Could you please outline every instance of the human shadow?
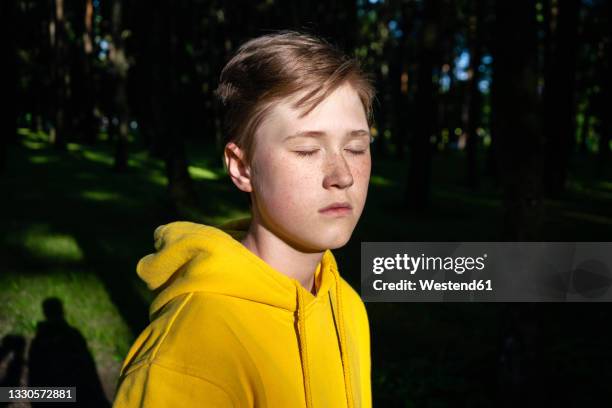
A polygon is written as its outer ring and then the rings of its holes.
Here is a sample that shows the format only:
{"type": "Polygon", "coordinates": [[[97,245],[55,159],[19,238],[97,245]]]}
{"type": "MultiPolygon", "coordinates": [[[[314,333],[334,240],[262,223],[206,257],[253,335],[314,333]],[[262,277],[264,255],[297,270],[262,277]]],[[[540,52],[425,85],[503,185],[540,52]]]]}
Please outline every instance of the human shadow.
{"type": "MultiPolygon", "coordinates": [[[[0,342],[0,387],[17,387],[21,386],[21,379],[24,367],[25,353],[25,348],[26,342],[23,336],[12,334],[6,334],[0,342]]],[[[1,402],[0,407],[8,406],[9,402],[1,402]]]]}
{"type": "MultiPolygon", "coordinates": [[[[104,393],[96,368],[95,362],[88,349],[86,341],[79,330],[69,325],[64,316],[63,304],[60,299],[53,297],[44,300],[42,304],[45,320],[38,322],[35,336],[30,346],[29,357],[28,386],[33,387],[76,387],[76,406],[93,407],[109,407],[109,403],[104,393]]],[[[66,403],[33,403],[32,406],[64,406],[66,403]]]]}

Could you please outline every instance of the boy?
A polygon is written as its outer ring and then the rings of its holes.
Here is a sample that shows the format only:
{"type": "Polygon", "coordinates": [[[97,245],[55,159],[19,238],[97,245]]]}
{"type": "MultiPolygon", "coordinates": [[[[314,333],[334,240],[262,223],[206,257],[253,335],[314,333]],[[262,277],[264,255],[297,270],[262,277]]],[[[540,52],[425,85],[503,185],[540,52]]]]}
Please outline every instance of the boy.
{"type": "Polygon", "coordinates": [[[137,264],[137,273],[158,295],[150,307],[151,323],[136,340],[123,364],[114,407],[164,407],[371,407],[369,323],[363,301],[339,274],[331,249],[346,245],[362,212],[366,199],[371,167],[369,127],[374,90],[367,76],[360,70],[358,63],[317,37],[288,31],[258,37],[243,45],[223,69],[217,94],[226,109],[225,126],[227,141],[224,153],[225,165],[233,183],[251,197],[251,219],[231,223],[219,228],[181,221],[159,226],[154,233],[156,252],[145,257],[137,264]]]}

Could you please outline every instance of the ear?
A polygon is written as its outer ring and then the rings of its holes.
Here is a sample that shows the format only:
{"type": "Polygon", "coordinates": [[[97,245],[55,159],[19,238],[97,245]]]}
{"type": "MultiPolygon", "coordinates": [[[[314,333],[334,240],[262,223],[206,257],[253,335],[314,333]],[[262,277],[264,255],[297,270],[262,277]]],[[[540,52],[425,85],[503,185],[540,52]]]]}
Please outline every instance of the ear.
{"type": "Polygon", "coordinates": [[[226,144],[224,151],[224,160],[227,171],[234,184],[241,190],[245,192],[252,192],[251,176],[250,178],[251,170],[245,160],[245,152],[233,142],[230,142],[226,144]]]}

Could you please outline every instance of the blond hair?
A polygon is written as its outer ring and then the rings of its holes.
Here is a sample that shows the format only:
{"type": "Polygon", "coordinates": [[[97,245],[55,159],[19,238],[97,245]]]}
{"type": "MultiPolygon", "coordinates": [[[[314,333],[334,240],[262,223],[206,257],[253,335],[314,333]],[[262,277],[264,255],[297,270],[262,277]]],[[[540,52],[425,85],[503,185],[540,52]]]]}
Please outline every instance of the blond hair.
{"type": "Polygon", "coordinates": [[[331,93],[344,83],[349,83],[357,93],[363,105],[368,124],[372,122],[372,103],[375,96],[375,91],[370,75],[363,72],[357,59],[349,57],[326,41],[313,35],[292,31],[282,31],[249,40],[240,47],[222,70],[218,87],[215,91],[225,110],[223,130],[224,134],[224,144],[233,140],[245,153],[247,163],[251,163],[253,153],[255,146],[255,133],[258,126],[278,101],[305,91],[305,95],[294,103],[293,108],[302,110],[300,117],[306,116],[331,93]]]}

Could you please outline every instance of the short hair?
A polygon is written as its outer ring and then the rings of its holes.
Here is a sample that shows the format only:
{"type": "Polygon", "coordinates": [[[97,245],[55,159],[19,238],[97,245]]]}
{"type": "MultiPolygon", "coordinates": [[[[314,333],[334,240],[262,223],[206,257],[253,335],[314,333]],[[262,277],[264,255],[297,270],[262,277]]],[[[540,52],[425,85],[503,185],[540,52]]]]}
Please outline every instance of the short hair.
{"type": "Polygon", "coordinates": [[[363,105],[369,127],[372,122],[372,104],[375,97],[375,89],[370,75],[363,71],[358,60],[348,56],[325,40],[310,34],[294,31],[284,30],[249,40],[240,47],[222,70],[218,87],[214,94],[219,98],[225,111],[223,120],[224,144],[233,141],[245,152],[246,163],[251,163],[255,146],[255,134],[258,127],[277,102],[305,90],[306,94],[293,105],[294,109],[302,109],[300,117],[306,116],[310,112],[340,85],[349,83],[357,93],[363,105]]]}

